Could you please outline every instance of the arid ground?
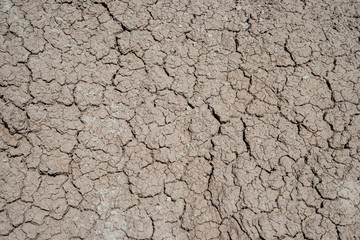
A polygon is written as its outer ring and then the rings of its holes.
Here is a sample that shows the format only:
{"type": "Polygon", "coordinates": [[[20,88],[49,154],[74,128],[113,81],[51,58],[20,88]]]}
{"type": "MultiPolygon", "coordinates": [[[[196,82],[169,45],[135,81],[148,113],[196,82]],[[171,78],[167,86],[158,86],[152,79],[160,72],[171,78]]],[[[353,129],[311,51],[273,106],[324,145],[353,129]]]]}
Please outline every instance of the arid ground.
{"type": "Polygon", "coordinates": [[[84,239],[88,240],[133,239],[273,239],[354,240],[360,237],[360,1],[352,0],[325,1],[315,0],[125,0],[119,1],[97,0],[0,0],[0,239],[84,239]]]}

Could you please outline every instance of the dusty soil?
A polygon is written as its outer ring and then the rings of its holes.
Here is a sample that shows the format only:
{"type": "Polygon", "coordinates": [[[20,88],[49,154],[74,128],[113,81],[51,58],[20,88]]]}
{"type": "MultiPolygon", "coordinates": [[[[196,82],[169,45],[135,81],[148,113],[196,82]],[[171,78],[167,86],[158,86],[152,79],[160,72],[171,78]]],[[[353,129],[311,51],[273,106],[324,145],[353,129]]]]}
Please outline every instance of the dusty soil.
{"type": "Polygon", "coordinates": [[[0,239],[293,239],[360,239],[360,1],[325,1],[311,0],[293,1],[181,0],[86,1],[75,0],[35,1],[1,0],[0,27],[0,239]]]}

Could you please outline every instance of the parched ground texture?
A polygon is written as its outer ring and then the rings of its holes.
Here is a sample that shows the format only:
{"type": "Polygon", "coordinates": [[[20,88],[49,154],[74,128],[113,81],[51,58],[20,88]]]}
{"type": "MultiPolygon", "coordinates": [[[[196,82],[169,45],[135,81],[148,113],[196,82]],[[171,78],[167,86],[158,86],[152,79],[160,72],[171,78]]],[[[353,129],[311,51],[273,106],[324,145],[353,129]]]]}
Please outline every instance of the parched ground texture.
{"type": "Polygon", "coordinates": [[[0,27],[0,239],[330,239],[360,239],[360,1],[276,0],[271,1],[231,0],[157,0],[89,1],[1,0],[0,27]]]}

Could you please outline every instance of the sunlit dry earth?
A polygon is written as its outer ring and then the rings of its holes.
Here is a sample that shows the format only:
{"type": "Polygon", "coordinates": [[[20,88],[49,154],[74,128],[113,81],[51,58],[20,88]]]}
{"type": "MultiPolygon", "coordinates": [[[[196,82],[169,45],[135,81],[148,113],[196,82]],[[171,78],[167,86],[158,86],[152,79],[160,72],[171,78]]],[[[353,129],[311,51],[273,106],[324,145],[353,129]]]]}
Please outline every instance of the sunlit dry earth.
{"type": "Polygon", "coordinates": [[[106,239],[307,239],[352,240],[360,237],[360,1],[336,1],[298,0],[286,1],[196,0],[52,1],[0,0],[0,239],[106,239]]]}

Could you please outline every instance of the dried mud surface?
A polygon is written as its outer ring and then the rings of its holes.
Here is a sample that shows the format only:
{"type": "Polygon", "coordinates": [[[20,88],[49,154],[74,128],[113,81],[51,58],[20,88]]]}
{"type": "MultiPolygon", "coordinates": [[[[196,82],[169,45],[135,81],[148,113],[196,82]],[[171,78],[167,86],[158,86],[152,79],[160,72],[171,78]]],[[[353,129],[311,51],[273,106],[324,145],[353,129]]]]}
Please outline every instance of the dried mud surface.
{"type": "Polygon", "coordinates": [[[289,1],[186,0],[62,1],[35,1],[1,0],[0,18],[0,239],[347,239],[360,239],[360,1],[319,1],[315,0],[289,1]]]}

